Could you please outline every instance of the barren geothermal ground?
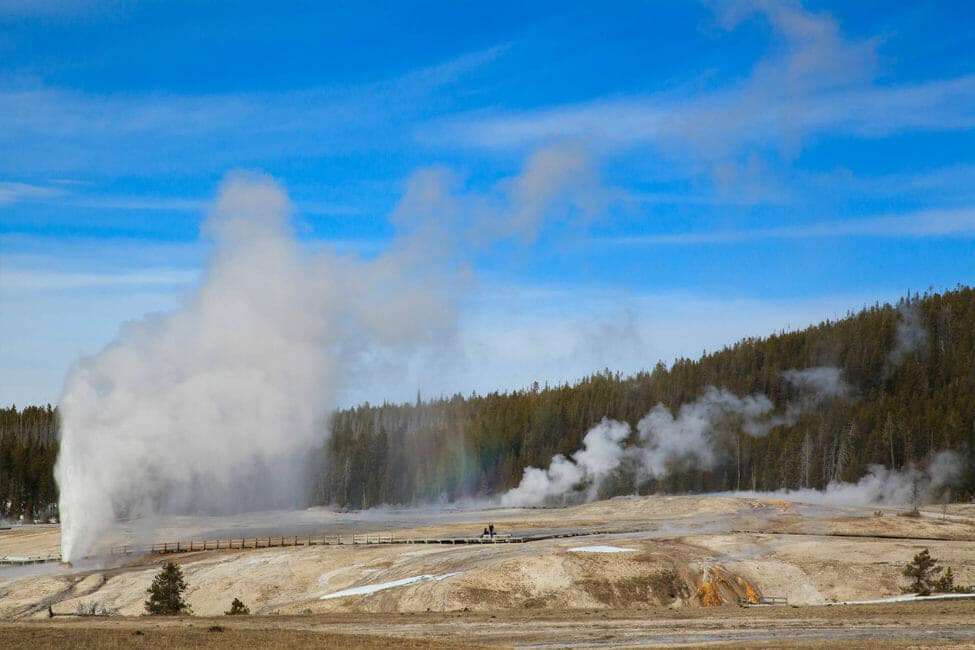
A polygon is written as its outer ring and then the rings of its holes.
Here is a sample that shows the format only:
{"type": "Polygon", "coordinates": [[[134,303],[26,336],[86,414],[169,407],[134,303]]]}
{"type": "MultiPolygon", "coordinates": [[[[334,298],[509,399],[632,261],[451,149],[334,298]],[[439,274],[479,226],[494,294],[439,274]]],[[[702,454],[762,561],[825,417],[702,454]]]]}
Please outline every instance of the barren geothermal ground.
{"type": "MultiPolygon", "coordinates": [[[[902,602],[900,569],[923,547],[954,570],[957,584],[975,583],[975,504],[954,504],[944,513],[939,505],[910,518],[899,510],[815,505],[767,499],[715,496],[619,498],[568,508],[397,510],[339,513],[318,509],[294,513],[270,512],[231,518],[176,518],[158,522],[151,541],[182,541],[263,535],[380,534],[405,539],[474,537],[491,522],[501,534],[572,535],[511,544],[365,544],[222,550],[163,555],[108,556],[72,567],[50,564],[0,570],[0,646],[38,647],[72,645],[184,647],[226,645],[272,647],[307,645],[398,647],[518,646],[529,647],[630,647],[695,645],[837,647],[975,647],[975,598],[902,602]],[[177,561],[184,571],[193,618],[140,618],[149,583],[165,561],[177,561]],[[75,617],[80,602],[118,611],[118,616],[75,617]],[[221,616],[237,596],[253,611],[250,617],[221,616]],[[786,598],[787,604],[738,607],[736,599],[753,600],[786,598]]],[[[44,556],[58,551],[60,530],[53,525],[0,530],[0,557],[44,556]]],[[[110,543],[150,541],[134,529],[118,531],[110,543]]]]}

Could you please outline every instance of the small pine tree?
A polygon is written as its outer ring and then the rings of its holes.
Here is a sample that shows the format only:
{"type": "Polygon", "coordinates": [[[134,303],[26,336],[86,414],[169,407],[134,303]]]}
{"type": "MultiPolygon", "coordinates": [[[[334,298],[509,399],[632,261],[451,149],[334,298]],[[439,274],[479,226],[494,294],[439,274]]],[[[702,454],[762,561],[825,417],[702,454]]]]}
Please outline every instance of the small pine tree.
{"type": "Polygon", "coordinates": [[[946,567],[944,574],[934,583],[934,590],[939,593],[951,593],[957,591],[954,582],[954,575],[951,567],[946,567]]]}
{"type": "Polygon", "coordinates": [[[915,593],[919,595],[929,595],[932,589],[936,587],[935,576],[943,571],[943,567],[937,565],[937,560],[930,556],[928,549],[924,549],[921,553],[916,554],[913,559],[902,571],[902,575],[911,579],[911,583],[902,590],[907,593],[915,593]]]}
{"type": "Polygon", "coordinates": [[[251,613],[249,609],[239,598],[235,598],[232,602],[230,610],[226,611],[224,615],[247,615],[251,613]]]}
{"type": "Polygon", "coordinates": [[[146,592],[151,595],[145,603],[145,610],[148,615],[175,615],[192,613],[190,608],[181,596],[187,587],[181,569],[175,563],[171,562],[165,565],[160,573],[156,575],[151,586],[146,592]]]}

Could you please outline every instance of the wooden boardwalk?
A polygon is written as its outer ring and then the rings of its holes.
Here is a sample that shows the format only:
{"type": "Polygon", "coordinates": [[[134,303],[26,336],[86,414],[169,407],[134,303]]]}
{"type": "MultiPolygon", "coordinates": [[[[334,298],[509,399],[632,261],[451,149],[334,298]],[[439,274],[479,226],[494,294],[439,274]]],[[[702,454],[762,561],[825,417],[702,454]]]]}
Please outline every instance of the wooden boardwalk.
{"type": "MultiPolygon", "coordinates": [[[[228,538],[162,542],[149,545],[126,545],[111,547],[108,554],[117,556],[140,555],[162,555],[221,550],[247,550],[285,547],[434,544],[445,545],[475,545],[518,544],[543,540],[635,531],[570,530],[525,534],[497,534],[493,536],[457,536],[403,537],[390,534],[378,534],[374,533],[342,535],[269,536],[228,538]]],[[[20,566],[61,562],[61,555],[39,557],[0,557],[0,566],[20,566]]]]}
{"type": "Polygon", "coordinates": [[[421,544],[466,545],[515,544],[550,539],[594,535],[604,531],[581,531],[575,531],[522,535],[498,534],[494,536],[430,537],[402,537],[391,534],[316,535],[296,536],[267,536],[163,542],[145,546],[128,545],[112,547],[109,552],[113,555],[152,554],[170,554],[207,551],[256,549],[290,547],[369,545],[410,545],[421,544]]]}

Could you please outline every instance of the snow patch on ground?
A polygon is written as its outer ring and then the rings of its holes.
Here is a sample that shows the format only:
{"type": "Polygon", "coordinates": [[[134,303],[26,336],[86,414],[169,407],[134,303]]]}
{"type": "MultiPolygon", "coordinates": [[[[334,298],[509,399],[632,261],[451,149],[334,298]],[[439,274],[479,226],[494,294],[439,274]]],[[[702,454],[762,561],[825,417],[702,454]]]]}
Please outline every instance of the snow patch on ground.
{"type": "Polygon", "coordinates": [[[920,596],[912,594],[906,595],[879,599],[855,601],[846,601],[834,603],[826,603],[829,605],[849,605],[872,604],[878,604],[932,600],[939,600],[965,598],[975,598],[975,593],[950,593],[946,594],[937,594],[926,596],[920,596]]]}
{"type": "Polygon", "coordinates": [[[382,583],[367,585],[345,589],[321,596],[320,599],[324,600],[357,595],[365,595],[388,589],[424,582],[433,581],[441,581],[460,574],[462,572],[453,572],[440,575],[432,575],[428,574],[382,583]]]}
{"type": "Polygon", "coordinates": [[[594,545],[592,546],[588,546],[574,547],[567,550],[570,552],[605,553],[635,552],[635,549],[624,548],[620,547],[601,545],[594,545]]]}

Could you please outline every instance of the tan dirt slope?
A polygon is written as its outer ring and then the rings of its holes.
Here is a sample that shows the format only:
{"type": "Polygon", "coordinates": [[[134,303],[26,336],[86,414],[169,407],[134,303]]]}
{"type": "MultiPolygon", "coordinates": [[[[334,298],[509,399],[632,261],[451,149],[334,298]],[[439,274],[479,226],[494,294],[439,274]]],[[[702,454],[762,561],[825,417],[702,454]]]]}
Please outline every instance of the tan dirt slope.
{"type": "MultiPolygon", "coordinates": [[[[702,601],[702,578],[712,579],[721,601],[729,604],[752,588],[757,595],[786,597],[792,605],[817,605],[837,601],[872,599],[899,595],[901,567],[922,547],[952,566],[958,582],[975,583],[975,523],[963,507],[944,520],[939,510],[914,519],[888,511],[877,517],[873,509],[838,508],[729,497],[643,497],[617,499],[561,509],[495,509],[457,514],[464,523],[404,516],[387,526],[380,515],[365,522],[335,513],[322,514],[322,525],[366,532],[394,532],[398,537],[475,534],[489,520],[503,532],[577,531],[589,535],[516,544],[443,546],[435,545],[325,546],[205,552],[162,557],[128,558],[123,566],[62,568],[55,566],[0,571],[0,618],[27,618],[74,614],[79,604],[92,602],[134,617],[142,612],[146,589],[163,561],[179,561],[190,586],[186,596],[196,615],[219,616],[237,596],[259,614],[395,613],[582,610],[604,612],[698,607],[702,601]],[[572,550],[597,545],[623,551],[607,553],[572,550]]],[[[58,545],[57,528],[0,531],[0,555],[42,555],[58,545]]]]}

